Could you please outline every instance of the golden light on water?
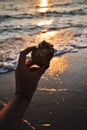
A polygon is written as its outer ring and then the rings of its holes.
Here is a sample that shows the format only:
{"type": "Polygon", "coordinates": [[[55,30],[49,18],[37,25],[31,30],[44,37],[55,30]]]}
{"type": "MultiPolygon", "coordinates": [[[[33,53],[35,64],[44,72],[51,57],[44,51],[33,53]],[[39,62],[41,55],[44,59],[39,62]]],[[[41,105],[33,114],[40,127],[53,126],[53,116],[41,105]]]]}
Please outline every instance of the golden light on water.
{"type": "Polygon", "coordinates": [[[60,56],[62,57],[57,57],[53,58],[50,64],[50,66],[48,70],[47,69],[47,74],[46,75],[42,77],[42,79],[49,80],[50,80],[51,77],[52,79],[55,83],[52,85],[51,84],[51,88],[47,88],[43,87],[42,88],[38,88],[39,91],[43,91],[52,93],[57,92],[65,92],[70,91],[65,87],[61,88],[60,86],[60,88],[56,88],[55,85],[56,84],[62,84],[62,80],[60,79],[60,75],[64,73],[65,71],[66,73],[66,71],[69,67],[69,63],[68,58],[64,57],[66,56],[60,56]]]}
{"type": "Polygon", "coordinates": [[[48,71],[49,75],[52,76],[56,74],[61,74],[65,72],[68,68],[69,67],[69,63],[68,59],[64,58],[66,57],[64,56],[61,57],[57,57],[53,58],[51,64],[50,62],[50,67],[48,71]]]}
{"type": "Polygon", "coordinates": [[[65,88],[54,89],[56,88],[38,88],[38,90],[42,91],[53,92],[57,92],[55,91],[61,92],[65,92],[69,90],[65,88]]]}
{"type": "Polygon", "coordinates": [[[23,118],[23,122],[27,124],[27,126],[28,126],[33,130],[35,130],[35,127],[32,126],[28,120],[24,119],[23,118]]]}
{"type": "Polygon", "coordinates": [[[53,20],[53,19],[49,20],[43,20],[37,23],[39,24],[36,25],[40,26],[44,25],[48,25],[52,24],[53,20]]]}
{"type": "Polygon", "coordinates": [[[45,13],[47,11],[48,1],[49,0],[40,0],[40,2],[39,6],[40,6],[39,12],[45,13]]]}
{"type": "Polygon", "coordinates": [[[40,125],[43,126],[48,127],[52,125],[50,124],[46,123],[48,124],[44,124],[40,125]]]}
{"type": "MultiPolygon", "coordinates": [[[[36,35],[35,40],[35,41],[33,42],[38,43],[44,40],[45,40],[49,42],[55,46],[56,45],[58,49],[58,46],[60,50],[62,46],[62,49],[66,47],[67,47],[67,45],[71,43],[71,39],[72,39],[74,34],[75,34],[73,30],[71,29],[67,29],[66,33],[64,30],[55,30],[53,31],[49,30],[51,31],[47,30],[50,28],[46,26],[46,29],[44,26],[43,31],[42,29],[40,33],[36,35]]],[[[36,24],[43,24],[43,19],[42,21],[40,21],[36,24]]],[[[50,23],[54,21],[50,20],[46,23],[50,24],[52,24],[50,23]]]]}
{"type": "MultiPolygon", "coordinates": [[[[52,43],[52,41],[53,43],[52,38],[53,40],[56,34],[56,31],[52,31],[48,32],[42,33],[36,36],[38,37],[36,38],[38,41],[38,38],[40,42],[41,41],[45,40],[52,43]]],[[[47,30],[42,30],[45,31],[47,30]]]]}
{"type": "Polygon", "coordinates": [[[51,25],[53,21],[53,19],[47,19],[46,15],[47,9],[48,11],[48,7],[49,5],[48,0],[41,0],[39,1],[39,5],[40,9],[39,7],[38,11],[43,14],[43,20],[41,20],[36,24],[39,26],[41,26],[46,25],[47,28],[47,24],[48,25],[51,25]]]}
{"type": "Polygon", "coordinates": [[[56,92],[56,89],[54,88],[38,88],[38,90],[43,91],[54,92],[56,92]]]}
{"type": "Polygon", "coordinates": [[[46,0],[40,0],[41,4],[40,2],[40,7],[46,7],[48,5],[48,1],[46,0]]]}

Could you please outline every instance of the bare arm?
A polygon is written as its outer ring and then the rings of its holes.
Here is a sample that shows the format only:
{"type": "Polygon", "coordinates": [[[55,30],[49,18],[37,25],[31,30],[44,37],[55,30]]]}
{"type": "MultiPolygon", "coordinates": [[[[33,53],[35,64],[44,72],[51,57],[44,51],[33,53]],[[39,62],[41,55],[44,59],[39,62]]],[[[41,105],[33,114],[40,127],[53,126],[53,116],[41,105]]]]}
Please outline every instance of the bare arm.
{"type": "Polygon", "coordinates": [[[27,98],[21,95],[18,95],[14,97],[6,106],[6,107],[3,108],[0,113],[0,130],[7,130],[5,129],[9,130],[7,129],[11,130],[14,130],[19,127],[20,123],[21,122],[24,115],[26,109],[27,109],[29,102],[27,98]]]}
{"type": "Polygon", "coordinates": [[[16,90],[15,94],[16,93],[14,98],[6,105],[7,106],[3,108],[0,113],[0,130],[15,130],[19,126],[21,121],[28,106],[31,100],[33,95],[36,90],[39,80],[42,74],[44,73],[48,66],[38,67],[40,68],[32,67],[33,63],[31,58],[27,63],[28,64],[25,64],[26,60],[26,55],[31,51],[34,49],[35,49],[35,47],[31,47],[29,48],[28,48],[21,52],[20,55],[18,64],[15,75],[16,75],[16,90]]]}

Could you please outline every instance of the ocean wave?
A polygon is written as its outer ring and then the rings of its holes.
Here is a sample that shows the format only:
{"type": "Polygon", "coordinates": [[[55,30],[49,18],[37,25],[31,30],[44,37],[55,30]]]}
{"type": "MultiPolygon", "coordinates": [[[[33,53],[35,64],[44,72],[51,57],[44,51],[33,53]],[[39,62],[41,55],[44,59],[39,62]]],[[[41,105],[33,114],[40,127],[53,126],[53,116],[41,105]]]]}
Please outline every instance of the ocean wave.
{"type": "Polygon", "coordinates": [[[15,70],[17,65],[19,55],[19,51],[14,50],[16,49],[13,50],[12,48],[11,50],[3,51],[0,52],[0,73],[4,73],[8,72],[12,70],[15,70]]]}
{"type": "Polygon", "coordinates": [[[41,6],[43,7],[37,6],[35,6],[36,9],[41,8],[50,8],[61,7],[65,7],[69,6],[70,7],[74,6],[78,6],[82,4],[85,5],[83,4],[87,4],[87,2],[65,2],[63,3],[59,2],[61,3],[56,4],[58,3],[52,3],[52,4],[48,6],[43,6],[45,7],[41,6]]]}
{"type": "Polygon", "coordinates": [[[0,22],[2,22],[6,20],[15,19],[21,19],[19,20],[26,18],[27,19],[31,19],[35,17],[33,14],[20,14],[18,15],[0,15],[0,22]]]}
{"type": "Polygon", "coordinates": [[[2,3],[0,6],[0,12],[1,10],[0,19],[0,68],[0,73],[3,73],[11,71],[16,69],[17,64],[20,51],[22,49],[30,45],[33,43],[38,44],[35,42],[38,42],[47,36],[47,40],[50,40],[50,33],[52,36],[52,40],[56,43],[53,43],[57,45],[54,45],[55,51],[54,56],[57,56],[62,55],[66,53],[73,52],[77,52],[82,48],[87,48],[87,26],[86,22],[87,12],[87,0],[77,1],[79,0],[69,1],[58,1],[49,2],[50,4],[49,6],[41,7],[39,3],[37,2],[39,4],[34,3],[32,8],[32,1],[25,4],[25,0],[22,1],[22,5],[18,4],[21,2],[15,3],[17,2],[13,1],[10,3],[2,3]],[[47,14],[40,12],[39,11],[40,8],[47,8],[46,13],[47,14]],[[57,35],[58,34],[53,32],[57,32],[60,33],[59,38],[61,39],[57,39],[57,35]],[[70,31],[69,35],[71,36],[69,40],[67,37],[68,37],[67,31],[68,32],[70,31]],[[39,22],[43,22],[42,24],[38,24],[39,22]],[[50,20],[52,20],[52,23],[49,23],[50,20]],[[47,23],[44,23],[46,19],[47,23]],[[44,35],[46,32],[48,35],[44,35]],[[53,33],[51,34],[51,30],[53,33]]]}
{"type": "MultiPolygon", "coordinates": [[[[2,22],[6,20],[15,19],[20,19],[18,20],[25,19],[31,19],[40,18],[44,15],[43,14],[39,12],[37,13],[32,14],[26,13],[14,15],[0,15],[0,22],[2,22]]],[[[74,9],[76,10],[66,11],[60,12],[56,10],[57,11],[47,11],[46,14],[47,17],[52,17],[52,16],[56,17],[60,17],[66,15],[87,15],[87,11],[83,9],[74,9]]]]}
{"type": "MultiPolygon", "coordinates": [[[[43,28],[43,27],[36,25],[25,25],[15,26],[17,25],[13,26],[7,25],[9,26],[5,26],[0,29],[0,34],[3,34],[7,32],[10,36],[10,33],[16,33],[16,34],[21,32],[24,33],[28,33],[26,32],[33,34],[31,33],[35,34],[42,30],[43,28]]],[[[0,41],[1,41],[1,40],[0,39],[0,41]]]]}
{"type": "MultiPolygon", "coordinates": [[[[74,28],[87,28],[87,25],[82,23],[83,24],[75,23],[67,23],[67,24],[59,26],[48,26],[50,27],[46,30],[49,31],[56,31],[65,29],[74,28]]],[[[78,34],[77,34],[78,36],[80,35],[78,34]]]]}
{"type": "Polygon", "coordinates": [[[60,27],[55,26],[57,27],[52,26],[54,27],[49,27],[47,31],[53,31],[65,29],[71,28],[73,26],[68,25],[64,25],[60,27]]]}
{"type": "MultiPolygon", "coordinates": [[[[0,52],[0,74],[10,72],[8,71],[12,71],[16,69],[18,63],[18,59],[19,57],[20,51],[16,51],[15,48],[13,51],[9,50],[11,51],[3,52],[5,51],[0,52]],[[2,58],[5,57],[4,59],[2,58]]],[[[66,46],[58,47],[60,46],[56,44],[54,47],[55,53],[54,51],[54,56],[57,56],[62,55],[66,53],[73,52],[74,53],[79,51],[79,49],[83,48],[87,48],[87,42],[86,44],[87,39],[86,38],[82,37],[82,39],[81,39],[76,43],[70,42],[72,43],[68,45],[68,43],[66,46]],[[83,38],[84,39],[85,39],[85,44],[84,42],[83,38]]],[[[65,45],[63,43],[60,44],[65,45]]]]}
{"type": "Polygon", "coordinates": [[[69,6],[73,4],[74,3],[67,3],[61,4],[63,3],[57,3],[59,4],[54,4],[50,6],[52,7],[56,7],[63,6],[61,7],[65,6],[69,6]]]}
{"type": "Polygon", "coordinates": [[[78,10],[65,11],[61,12],[55,11],[47,11],[46,16],[49,17],[53,16],[56,17],[61,17],[65,15],[75,15],[73,16],[77,15],[81,15],[79,16],[83,15],[87,15],[87,12],[85,10],[81,9],[76,9],[78,10]]]}
{"type": "Polygon", "coordinates": [[[63,7],[70,6],[68,7],[73,6],[78,6],[82,4],[85,5],[83,4],[87,4],[87,1],[81,2],[82,1],[77,1],[73,2],[74,1],[71,2],[67,3],[69,2],[65,3],[60,3],[56,4],[58,3],[52,5],[52,7],[63,7]]]}

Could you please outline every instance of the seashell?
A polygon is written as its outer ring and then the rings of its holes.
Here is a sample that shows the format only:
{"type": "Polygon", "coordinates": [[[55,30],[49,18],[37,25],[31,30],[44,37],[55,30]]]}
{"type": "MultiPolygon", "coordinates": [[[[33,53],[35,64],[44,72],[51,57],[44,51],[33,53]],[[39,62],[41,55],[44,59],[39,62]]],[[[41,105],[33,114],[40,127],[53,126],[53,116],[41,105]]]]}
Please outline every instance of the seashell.
{"type": "Polygon", "coordinates": [[[48,64],[52,58],[54,54],[54,50],[53,45],[45,41],[42,41],[38,46],[38,48],[36,50],[32,51],[31,57],[32,57],[33,62],[39,66],[42,66],[48,64]]]}

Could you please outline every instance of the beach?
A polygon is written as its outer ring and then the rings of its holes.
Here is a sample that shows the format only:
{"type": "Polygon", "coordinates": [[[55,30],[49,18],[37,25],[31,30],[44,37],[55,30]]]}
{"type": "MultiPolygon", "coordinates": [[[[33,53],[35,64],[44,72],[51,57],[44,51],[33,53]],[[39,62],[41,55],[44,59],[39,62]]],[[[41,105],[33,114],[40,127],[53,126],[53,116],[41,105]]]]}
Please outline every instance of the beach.
{"type": "MultiPolygon", "coordinates": [[[[80,49],[79,52],[74,53],[67,53],[63,55],[57,56],[59,57],[54,57],[52,60],[49,68],[42,77],[38,85],[37,91],[36,91],[28,108],[25,114],[25,119],[29,121],[33,127],[37,130],[86,130],[87,128],[87,54],[87,49],[80,49]]],[[[14,71],[4,74],[0,74],[0,107],[3,107],[2,103],[6,104],[8,101],[14,97],[15,89],[15,75],[14,71]]],[[[26,130],[26,126],[25,125],[25,130],[26,130]]]]}
{"type": "Polygon", "coordinates": [[[16,1],[8,0],[1,1],[3,0],[0,1],[0,52],[0,74],[8,72],[16,69],[17,64],[20,51],[26,48],[27,47],[34,45],[36,46],[44,40],[51,43],[54,47],[56,51],[53,55],[58,56],[65,53],[72,52],[78,52],[80,48],[87,48],[87,1],[81,0],[69,0],[63,1],[55,0],[57,1],[51,0],[34,0],[30,1],[26,0],[15,0],[16,1]]]}
{"type": "MultiPolygon", "coordinates": [[[[26,48],[32,46],[36,46],[44,40],[52,44],[54,48],[55,52],[54,51],[54,56],[51,61],[49,69],[47,70],[41,78],[37,89],[27,110],[22,124],[21,125],[21,130],[28,130],[31,126],[33,130],[87,130],[87,97],[87,0],[66,0],[62,1],[56,0],[30,0],[32,1],[24,0],[14,0],[16,1],[8,0],[0,0],[0,110],[7,104],[9,100],[13,98],[15,93],[15,70],[17,66],[20,52],[26,48]]],[[[27,54],[27,58],[31,57],[27,54]]]]}

